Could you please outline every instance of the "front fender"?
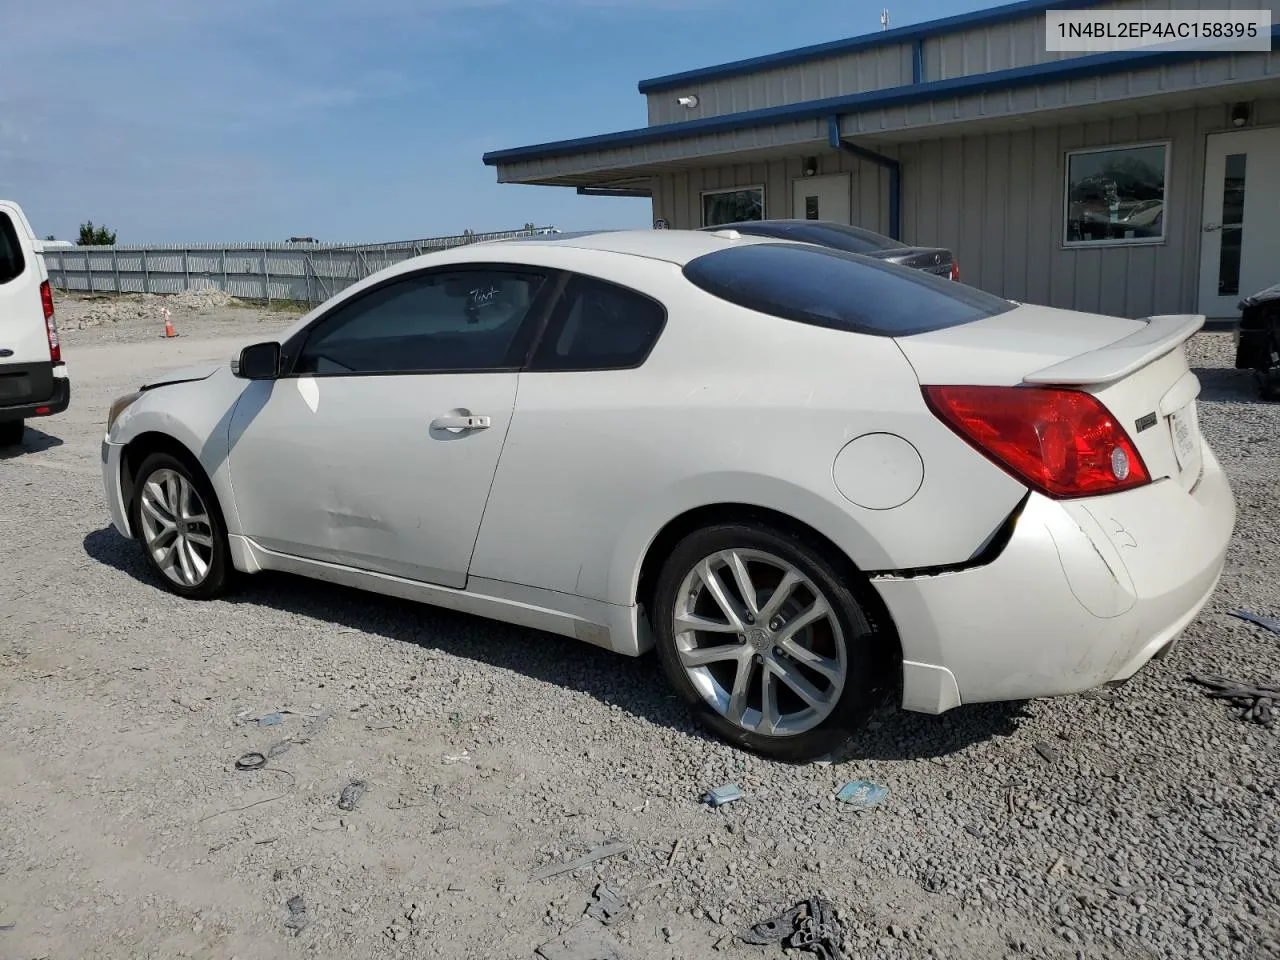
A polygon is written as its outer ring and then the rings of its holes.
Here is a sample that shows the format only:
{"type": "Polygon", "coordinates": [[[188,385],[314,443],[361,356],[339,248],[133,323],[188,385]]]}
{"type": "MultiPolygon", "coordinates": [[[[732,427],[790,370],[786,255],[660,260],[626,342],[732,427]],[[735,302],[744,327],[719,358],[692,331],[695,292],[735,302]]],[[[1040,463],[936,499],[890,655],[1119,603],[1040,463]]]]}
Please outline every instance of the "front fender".
{"type": "Polygon", "coordinates": [[[238,534],[241,528],[231,485],[229,458],[229,428],[236,405],[250,381],[238,379],[225,366],[206,379],[173,383],[148,389],[122,413],[113,426],[107,441],[113,444],[126,445],[147,433],[159,433],[171,438],[183,446],[197,459],[213,486],[229,533],[238,534]]]}

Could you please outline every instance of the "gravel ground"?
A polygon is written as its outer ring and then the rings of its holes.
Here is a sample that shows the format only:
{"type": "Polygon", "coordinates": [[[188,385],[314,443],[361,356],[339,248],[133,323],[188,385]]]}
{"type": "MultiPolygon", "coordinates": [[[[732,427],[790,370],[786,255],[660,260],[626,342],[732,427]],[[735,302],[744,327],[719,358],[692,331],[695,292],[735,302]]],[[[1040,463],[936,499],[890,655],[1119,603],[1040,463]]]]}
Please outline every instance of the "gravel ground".
{"type": "Polygon", "coordinates": [[[161,341],[152,316],[76,329],[77,304],[59,303],[75,391],[71,410],[29,432],[26,448],[0,461],[0,531],[6,551],[0,589],[0,780],[7,785],[0,820],[0,929],[0,956],[65,958],[524,957],[578,923],[598,881],[631,897],[634,915],[608,930],[623,958],[770,958],[782,952],[725,938],[817,891],[839,905],[851,956],[862,958],[1091,958],[1280,957],[1279,730],[1249,724],[1184,680],[1192,672],[1274,683],[1280,676],[1280,637],[1226,615],[1237,606],[1280,616],[1275,500],[1280,484],[1280,406],[1259,404],[1247,375],[1231,370],[1230,336],[1202,333],[1190,347],[1203,384],[1201,424],[1231,474],[1241,516],[1221,589],[1175,650],[1124,687],[1046,702],[962,708],[940,719],[885,712],[846,760],[830,765],[780,766],[731,749],[693,730],[650,658],[632,661],[565,639],[296,579],[262,575],[226,602],[187,604],[157,588],[136,549],[110,529],[101,500],[98,446],[107,403],[151,372],[226,355],[293,319],[240,308],[170,309],[181,338],[161,341]],[[845,780],[867,777],[892,789],[880,807],[858,814],[831,797],[845,780]],[[630,848],[590,868],[535,882],[534,870],[578,857],[612,839],[630,848]],[[741,785],[745,799],[715,810],[697,803],[701,792],[729,780],[741,785]],[[351,779],[369,785],[354,811],[339,810],[337,796],[351,779]],[[236,771],[234,759],[250,750],[275,753],[264,770],[236,771]],[[282,723],[261,727],[252,719],[284,709],[282,723]]]}

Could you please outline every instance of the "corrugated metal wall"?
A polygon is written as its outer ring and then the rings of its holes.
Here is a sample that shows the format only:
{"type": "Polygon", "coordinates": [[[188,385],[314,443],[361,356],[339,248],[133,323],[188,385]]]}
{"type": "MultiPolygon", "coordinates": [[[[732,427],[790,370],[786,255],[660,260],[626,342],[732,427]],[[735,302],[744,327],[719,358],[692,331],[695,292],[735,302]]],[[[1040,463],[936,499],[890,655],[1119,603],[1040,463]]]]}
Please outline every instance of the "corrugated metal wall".
{"type": "MultiPolygon", "coordinates": [[[[802,64],[733,77],[690,83],[687,89],[657,91],[647,96],[649,125],[678,122],[910,84],[912,80],[912,43],[900,43],[802,64]],[[678,105],[677,98],[691,93],[698,95],[699,105],[691,110],[678,105]]],[[[925,81],[934,81],[1030,65],[1083,54],[1045,51],[1045,17],[1041,14],[1006,23],[926,38],[923,44],[925,81]]],[[[1245,9],[1271,9],[1274,22],[1280,22],[1280,0],[1118,0],[1090,8],[1094,10],[1245,9]]]]}
{"type": "MultiPolygon", "coordinates": [[[[1023,301],[1131,317],[1197,310],[1205,136],[1231,129],[1227,105],[975,136],[925,140],[883,149],[902,162],[902,233],[907,242],[955,249],[966,282],[998,294],[1023,301]],[[1066,150],[1155,139],[1171,139],[1170,182],[1167,186],[1166,242],[1162,244],[1068,249],[1062,245],[1066,150]]],[[[666,217],[672,227],[700,227],[700,190],[765,183],[767,216],[792,217],[792,181],[802,175],[802,157],[766,163],[709,169],[658,178],[655,183],[655,216],[666,217]]],[[[820,156],[820,173],[853,171],[853,218],[855,223],[884,232],[887,228],[887,177],[878,167],[829,150],[820,156]]],[[[1254,100],[1255,122],[1259,125],[1280,125],[1280,99],[1254,100]]]]}
{"type": "MultiPolygon", "coordinates": [[[[945,34],[927,39],[924,44],[925,79],[931,81],[971,75],[1081,56],[1078,52],[1046,51],[1045,16],[1041,14],[1002,24],[945,34]]],[[[1274,0],[1144,0],[1119,0],[1090,7],[1088,11],[1125,10],[1250,10],[1271,8],[1274,21],[1280,18],[1280,3],[1274,0]]]]}
{"type": "MultiPolygon", "coordinates": [[[[764,185],[766,216],[771,219],[792,217],[793,182],[803,177],[804,156],[792,158],[722,167],[713,166],[655,178],[653,189],[654,217],[666,219],[672,228],[695,228],[701,226],[701,195],[703,191],[735,187],[764,185]]],[[[851,175],[852,218],[854,222],[879,231],[888,230],[888,174],[881,167],[861,160],[846,151],[835,151],[824,145],[813,147],[811,155],[818,160],[817,175],[846,173],[851,175]]]]}
{"type": "Polygon", "coordinates": [[[536,228],[377,244],[351,245],[297,244],[80,247],[47,249],[42,253],[52,285],[61,290],[78,292],[171,294],[186,290],[212,288],[246,299],[321,302],[339,290],[383,268],[424,253],[471,243],[549,232],[551,227],[536,228]]]}
{"type": "Polygon", "coordinates": [[[912,82],[912,47],[908,44],[898,44],[877,49],[831,57],[820,61],[723,79],[693,83],[686,89],[661,91],[647,95],[649,125],[679,122],[852,93],[894,87],[912,82]],[[699,100],[697,108],[689,109],[677,104],[677,97],[695,92],[699,100]]]}
{"type": "Polygon", "coordinates": [[[1254,91],[1243,94],[1231,88],[1237,85],[1262,81],[1280,82],[1280,52],[1235,54],[1101,76],[1062,80],[988,93],[967,94],[896,107],[849,113],[840,118],[842,136],[856,140],[896,134],[906,128],[984,121],[1021,115],[1029,121],[1035,112],[1109,104],[1116,113],[1153,108],[1140,98],[1179,93],[1203,92],[1216,87],[1215,95],[1224,99],[1253,99],[1254,91]]]}

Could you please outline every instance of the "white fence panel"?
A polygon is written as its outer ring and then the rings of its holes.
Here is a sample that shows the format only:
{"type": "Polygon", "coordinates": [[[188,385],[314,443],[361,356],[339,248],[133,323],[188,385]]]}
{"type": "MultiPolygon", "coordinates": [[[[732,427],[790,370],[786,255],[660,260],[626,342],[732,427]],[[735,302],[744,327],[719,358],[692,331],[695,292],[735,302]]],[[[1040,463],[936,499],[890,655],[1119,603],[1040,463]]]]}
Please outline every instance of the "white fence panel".
{"type": "Polygon", "coordinates": [[[248,300],[284,300],[317,303],[382,268],[428,252],[483,241],[553,233],[556,228],[529,226],[523,229],[377,244],[325,244],[307,243],[216,245],[176,245],[54,248],[42,252],[52,286],[67,292],[168,294],[211,287],[248,300]]]}

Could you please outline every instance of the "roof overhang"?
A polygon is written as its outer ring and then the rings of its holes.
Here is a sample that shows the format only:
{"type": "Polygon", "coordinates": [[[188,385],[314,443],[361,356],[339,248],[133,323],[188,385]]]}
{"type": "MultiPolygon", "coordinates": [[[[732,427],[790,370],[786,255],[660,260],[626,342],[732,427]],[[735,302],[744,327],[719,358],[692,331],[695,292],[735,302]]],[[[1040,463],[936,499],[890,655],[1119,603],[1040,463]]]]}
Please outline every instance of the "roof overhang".
{"type": "Polygon", "coordinates": [[[677,89],[688,85],[799,65],[837,56],[898,44],[910,43],[954,32],[997,25],[1056,10],[1087,9],[1107,0],[1020,0],[1013,3],[860,36],[677,73],[641,81],[638,85],[639,93],[644,94],[677,89]]]}
{"type": "Polygon", "coordinates": [[[1272,53],[1256,53],[1147,49],[1090,55],[988,73],[889,88],[750,111],[486,153],[484,164],[497,167],[499,182],[628,189],[647,188],[649,177],[705,165],[715,157],[743,163],[797,154],[800,150],[826,145],[829,119],[838,116],[842,136],[893,143],[948,135],[949,129],[961,126],[968,132],[994,125],[1016,130],[1018,122],[1052,122],[1059,112],[1125,104],[1132,113],[1134,100],[1151,108],[1199,96],[1198,102],[1221,102],[1224,86],[1243,98],[1248,90],[1280,88],[1280,57],[1274,52],[1280,35],[1280,23],[1272,28],[1272,53]]]}

